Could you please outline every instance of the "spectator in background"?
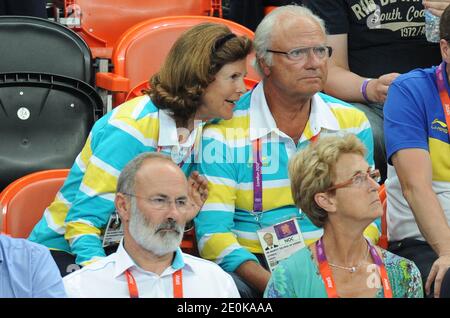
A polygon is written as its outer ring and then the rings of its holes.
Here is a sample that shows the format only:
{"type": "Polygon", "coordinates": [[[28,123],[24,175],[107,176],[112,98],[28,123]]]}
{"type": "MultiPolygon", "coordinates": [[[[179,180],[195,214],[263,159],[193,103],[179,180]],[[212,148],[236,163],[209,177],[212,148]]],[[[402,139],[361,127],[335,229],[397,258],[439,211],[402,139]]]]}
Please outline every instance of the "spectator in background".
{"type": "Polygon", "coordinates": [[[450,229],[450,101],[449,97],[450,51],[450,6],[442,14],[440,25],[440,46],[443,62],[437,67],[415,70],[400,76],[391,84],[384,109],[386,145],[388,160],[388,177],[386,181],[387,199],[389,247],[391,251],[415,262],[421,272],[427,294],[436,297],[450,297],[450,229]],[[434,292],[432,287],[434,281],[434,292]]]}
{"type": "MultiPolygon", "coordinates": [[[[423,6],[421,1],[391,1],[375,0],[371,1],[351,0],[304,0],[305,5],[324,19],[329,35],[327,40],[335,53],[329,62],[329,77],[325,87],[325,92],[334,96],[350,102],[383,104],[390,84],[400,73],[404,73],[418,67],[425,67],[438,64],[440,60],[439,49],[437,45],[426,41],[424,30],[424,23],[423,6]],[[373,79],[368,82],[363,94],[361,88],[367,79],[373,79]]],[[[378,111],[381,116],[383,111],[378,111]]]]}
{"type": "Polygon", "coordinates": [[[47,14],[46,7],[47,1],[45,0],[0,0],[0,15],[8,15],[29,16],[33,16],[47,19],[47,14]]]}
{"type": "MultiPolygon", "coordinates": [[[[75,162],[66,181],[53,202],[45,211],[43,217],[33,230],[29,239],[45,245],[50,248],[63,276],[67,274],[67,267],[75,263],[83,266],[105,256],[101,238],[102,233],[114,213],[114,195],[119,174],[122,169],[129,161],[142,152],[154,151],[169,154],[190,178],[189,183],[192,195],[200,194],[203,201],[207,197],[206,181],[195,172],[195,154],[198,148],[203,126],[212,119],[231,118],[236,102],[245,91],[246,59],[252,48],[251,40],[243,36],[236,36],[225,26],[220,24],[204,23],[185,31],[174,44],[159,72],[152,77],[150,91],[119,106],[96,122],[84,147],[75,162]]],[[[194,206],[190,214],[190,219],[196,215],[203,202],[193,202],[194,206]]],[[[140,64],[146,61],[135,61],[140,64]]]]}
{"type": "MultiPolygon", "coordinates": [[[[195,226],[201,257],[216,261],[227,272],[232,273],[242,297],[261,297],[271,274],[267,269],[262,247],[256,232],[261,229],[268,228],[265,232],[275,232],[274,225],[293,218],[297,221],[307,244],[319,238],[322,232],[295,207],[290,191],[287,169],[288,160],[296,152],[323,135],[351,132],[357,135],[368,148],[367,161],[373,166],[372,152],[373,142],[371,129],[366,117],[362,112],[343,102],[320,93],[327,78],[327,62],[332,52],[327,45],[323,21],[301,6],[284,6],[276,9],[266,16],[258,27],[255,34],[256,65],[263,79],[254,89],[239,100],[233,119],[208,126],[203,135],[203,156],[200,169],[209,182],[209,197],[195,221],[195,226]]],[[[377,225],[371,225],[365,233],[376,242],[379,234],[377,225]]]]}
{"type": "Polygon", "coordinates": [[[47,248],[38,244],[21,239],[10,238],[0,234],[0,298],[59,298],[66,297],[66,295],[59,271],[47,248]]]}
{"type": "MultiPolygon", "coordinates": [[[[382,108],[389,86],[398,75],[419,67],[427,67],[438,64],[441,60],[438,44],[427,42],[425,35],[424,8],[421,1],[349,0],[303,0],[304,4],[323,19],[329,33],[327,40],[334,52],[329,63],[329,75],[324,91],[328,94],[354,104],[358,108],[365,112],[373,128],[374,138],[375,162],[381,173],[383,182],[386,177],[386,152],[384,144],[383,123],[383,112],[382,108]]],[[[430,7],[436,7],[434,2],[430,7]]],[[[444,0],[449,4],[450,0],[444,0]]]]}
{"type": "Polygon", "coordinates": [[[237,289],[231,277],[216,264],[181,252],[179,246],[183,237],[184,226],[189,217],[188,185],[186,178],[181,169],[166,156],[156,153],[143,153],[128,163],[119,176],[115,205],[124,226],[124,237],[117,252],[65,277],[64,283],[69,297],[87,297],[91,298],[104,297],[129,297],[196,298],[215,297],[219,298],[240,297],[237,289]]]}
{"type": "Polygon", "coordinates": [[[290,161],[289,170],[292,192],[296,205],[306,214],[315,225],[323,229],[324,234],[316,244],[301,249],[276,266],[265,292],[265,297],[273,298],[286,297],[290,298],[381,297],[390,298],[423,297],[422,283],[419,271],[413,262],[374,246],[364,237],[363,232],[368,225],[384,213],[378,194],[379,171],[371,168],[364,158],[366,150],[363,144],[353,135],[342,137],[325,137],[303,150],[290,161]]]}

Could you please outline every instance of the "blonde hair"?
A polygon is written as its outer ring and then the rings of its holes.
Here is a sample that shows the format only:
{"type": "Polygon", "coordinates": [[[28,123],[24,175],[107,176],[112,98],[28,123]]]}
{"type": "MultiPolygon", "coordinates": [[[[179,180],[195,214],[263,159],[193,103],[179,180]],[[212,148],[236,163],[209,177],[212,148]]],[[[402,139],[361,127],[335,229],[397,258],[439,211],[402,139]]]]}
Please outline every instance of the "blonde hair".
{"type": "Polygon", "coordinates": [[[322,228],[328,217],[328,213],[317,205],[314,198],[315,194],[326,191],[333,183],[336,177],[335,167],[337,162],[341,155],[346,154],[357,154],[364,157],[367,151],[363,143],[354,134],[348,134],[340,137],[336,136],[329,136],[320,138],[317,142],[311,144],[292,158],[289,164],[289,173],[292,195],[295,203],[309,218],[313,224],[322,228]]]}
{"type": "Polygon", "coordinates": [[[151,87],[147,92],[158,108],[169,110],[175,119],[181,123],[186,123],[195,113],[201,102],[201,97],[208,85],[213,82],[217,73],[224,65],[244,59],[252,50],[252,41],[247,37],[234,35],[227,26],[220,24],[204,23],[195,26],[185,32],[179,37],[170,50],[166,59],[160,70],[150,79],[151,87]]]}

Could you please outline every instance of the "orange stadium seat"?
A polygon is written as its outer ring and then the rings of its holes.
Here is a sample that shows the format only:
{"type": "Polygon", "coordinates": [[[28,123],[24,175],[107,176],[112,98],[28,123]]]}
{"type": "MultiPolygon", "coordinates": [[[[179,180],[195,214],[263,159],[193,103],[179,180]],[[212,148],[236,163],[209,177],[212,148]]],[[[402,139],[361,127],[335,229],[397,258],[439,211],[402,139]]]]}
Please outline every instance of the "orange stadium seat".
{"type": "Polygon", "coordinates": [[[33,173],[25,176],[13,182],[0,193],[0,205],[2,208],[2,232],[13,237],[20,238],[27,238],[35,225],[41,218],[45,209],[52,201],[68,175],[69,169],[57,169],[53,170],[46,170],[33,173]]]}
{"type": "MultiPolygon", "coordinates": [[[[255,33],[243,26],[231,21],[214,17],[188,16],[173,16],[161,18],[150,19],[132,27],[123,34],[114,50],[112,60],[114,67],[114,73],[100,72],[96,74],[96,82],[98,87],[115,92],[115,100],[113,103],[115,107],[126,100],[127,93],[140,86],[143,82],[148,81],[151,76],[158,71],[172,45],[182,32],[191,27],[200,23],[208,22],[225,24],[235,33],[239,35],[245,35],[252,39],[255,33]]],[[[254,55],[248,58],[247,68],[248,72],[247,77],[257,81],[260,77],[251,65],[254,55]]]]}
{"type": "Polygon", "coordinates": [[[192,229],[191,229],[184,233],[183,239],[181,243],[180,247],[183,251],[184,252],[195,256],[199,256],[199,252],[198,252],[196,240],[195,235],[195,231],[193,227],[192,229]]]}
{"type": "Polygon", "coordinates": [[[213,15],[216,11],[221,17],[221,1],[201,0],[89,0],[65,0],[65,16],[64,24],[72,28],[83,37],[91,49],[93,54],[94,58],[111,58],[113,49],[119,37],[128,29],[134,25],[148,19],[166,16],[181,15],[213,15]]]}

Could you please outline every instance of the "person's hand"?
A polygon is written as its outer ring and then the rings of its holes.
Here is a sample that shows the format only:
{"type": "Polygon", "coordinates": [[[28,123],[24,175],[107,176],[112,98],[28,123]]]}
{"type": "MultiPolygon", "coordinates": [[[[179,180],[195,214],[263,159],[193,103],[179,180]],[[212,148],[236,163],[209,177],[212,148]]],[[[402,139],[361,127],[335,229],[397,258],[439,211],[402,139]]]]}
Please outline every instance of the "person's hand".
{"type": "Polygon", "coordinates": [[[422,2],[425,8],[429,10],[433,15],[440,17],[444,11],[450,3],[450,0],[441,0],[441,2],[431,1],[433,0],[429,1],[424,1],[422,2]]]}
{"type": "Polygon", "coordinates": [[[434,262],[431,269],[426,282],[425,287],[426,294],[430,294],[431,285],[434,280],[434,298],[439,298],[441,288],[441,284],[444,277],[447,271],[450,267],[450,255],[442,255],[434,262]]]}
{"type": "Polygon", "coordinates": [[[396,78],[401,74],[397,73],[391,73],[380,76],[378,79],[373,79],[367,84],[366,91],[368,97],[371,102],[384,103],[386,98],[389,86],[395,78],[396,78]]]}
{"type": "Polygon", "coordinates": [[[208,183],[204,177],[200,176],[197,171],[193,171],[188,179],[188,192],[190,204],[192,205],[192,209],[187,216],[187,221],[193,220],[198,213],[202,207],[208,196],[208,191],[207,187],[208,183]]]}

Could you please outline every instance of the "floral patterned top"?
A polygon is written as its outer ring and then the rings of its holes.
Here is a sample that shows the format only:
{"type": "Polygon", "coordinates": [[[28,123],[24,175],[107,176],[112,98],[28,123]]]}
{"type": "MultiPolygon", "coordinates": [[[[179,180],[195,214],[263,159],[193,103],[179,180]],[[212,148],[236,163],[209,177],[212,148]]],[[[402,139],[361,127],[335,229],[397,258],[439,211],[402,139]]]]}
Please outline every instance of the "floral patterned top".
{"type": "MultiPolygon", "coordinates": [[[[306,247],[298,251],[287,259],[281,262],[277,265],[267,286],[264,295],[265,298],[327,298],[327,293],[316,263],[309,248],[306,247]]],[[[419,271],[415,264],[411,261],[381,249],[382,258],[385,265],[393,293],[393,298],[423,298],[423,290],[421,276],[419,271]]],[[[385,294],[382,287],[377,291],[376,298],[383,298],[385,294]]]]}

